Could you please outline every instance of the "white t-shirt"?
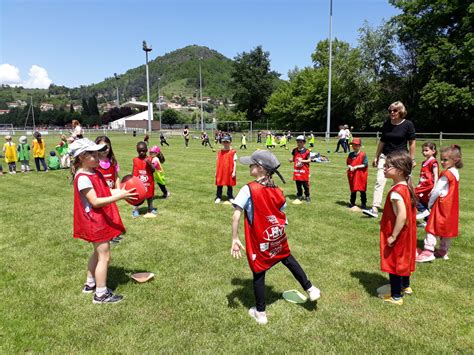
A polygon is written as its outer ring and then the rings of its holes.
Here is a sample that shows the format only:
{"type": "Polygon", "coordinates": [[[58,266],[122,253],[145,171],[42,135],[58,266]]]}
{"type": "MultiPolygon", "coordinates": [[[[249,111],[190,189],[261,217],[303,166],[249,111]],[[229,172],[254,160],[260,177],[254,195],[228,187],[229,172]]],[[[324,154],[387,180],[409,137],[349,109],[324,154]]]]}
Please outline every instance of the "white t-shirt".
{"type": "MultiPolygon", "coordinates": [[[[93,188],[92,182],[91,181],[89,177],[85,175],[81,175],[78,179],[77,181],[78,191],[80,192],[86,189],[93,188]]],[[[84,209],[86,213],[90,212],[91,208],[92,208],[91,204],[90,204],[82,193],[80,193],[81,202],[84,209]]],[[[85,174],[91,175],[93,174],[82,172],[85,174]]]]}
{"type": "MultiPolygon", "coordinates": [[[[448,194],[449,190],[449,182],[446,176],[441,176],[438,180],[431,193],[428,205],[428,208],[431,209],[438,197],[444,197],[448,194]]],[[[459,172],[457,168],[456,167],[452,167],[448,169],[454,176],[457,181],[459,181],[459,172]]]]}
{"type": "MultiPolygon", "coordinates": [[[[403,198],[398,192],[394,191],[390,193],[390,200],[393,201],[402,200],[403,202],[403,198]]],[[[398,209],[396,204],[392,204],[392,205],[394,209],[394,213],[397,217],[398,213],[398,209]]],[[[397,184],[393,186],[395,186],[399,184],[403,185],[407,185],[407,183],[403,182],[401,182],[397,184]]]]}
{"type": "Polygon", "coordinates": [[[346,137],[346,131],[343,129],[341,129],[338,134],[339,139],[345,139],[346,137]]]}

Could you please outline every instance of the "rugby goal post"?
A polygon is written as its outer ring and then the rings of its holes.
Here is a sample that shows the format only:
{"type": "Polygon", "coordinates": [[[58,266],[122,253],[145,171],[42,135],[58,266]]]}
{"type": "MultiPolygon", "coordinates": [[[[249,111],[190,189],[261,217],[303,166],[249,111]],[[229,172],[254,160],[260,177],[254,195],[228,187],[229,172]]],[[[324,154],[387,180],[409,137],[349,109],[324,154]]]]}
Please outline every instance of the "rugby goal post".
{"type": "Polygon", "coordinates": [[[223,130],[229,132],[248,132],[247,136],[248,140],[249,141],[253,141],[253,122],[251,121],[216,121],[216,129],[221,130],[223,130]]]}

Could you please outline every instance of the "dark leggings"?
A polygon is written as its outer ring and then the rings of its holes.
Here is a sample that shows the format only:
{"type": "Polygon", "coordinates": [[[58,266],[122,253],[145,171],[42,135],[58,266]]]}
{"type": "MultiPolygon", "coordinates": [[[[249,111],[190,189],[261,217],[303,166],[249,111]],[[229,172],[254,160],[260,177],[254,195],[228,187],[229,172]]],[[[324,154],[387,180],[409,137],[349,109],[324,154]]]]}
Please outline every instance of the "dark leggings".
{"type": "MultiPolygon", "coordinates": [[[[222,199],[223,186],[217,186],[216,197],[217,198],[222,199]]],[[[227,195],[228,199],[233,199],[233,187],[231,186],[227,186],[227,195]]]]}
{"type": "Polygon", "coordinates": [[[161,147],[162,146],[163,146],[165,143],[168,147],[169,145],[165,139],[164,139],[160,140],[161,147]]]}
{"type": "MultiPolygon", "coordinates": [[[[367,200],[366,192],[364,191],[360,191],[361,203],[364,206],[366,206],[367,200]]],[[[356,200],[357,190],[356,192],[352,192],[350,197],[350,201],[351,205],[355,205],[356,200]]]]}
{"type": "Polygon", "coordinates": [[[47,166],[44,158],[40,158],[36,157],[34,158],[35,162],[36,170],[39,171],[41,171],[40,166],[40,162],[43,167],[44,171],[48,171],[47,166]]]}
{"type": "Polygon", "coordinates": [[[168,193],[168,190],[167,192],[166,186],[159,183],[157,183],[159,187],[162,192],[164,197],[167,197],[168,193]]]}
{"type": "Polygon", "coordinates": [[[304,189],[304,193],[306,197],[308,197],[310,196],[309,183],[308,181],[300,181],[296,180],[295,183],[296,183],[297,191],[297,197],[302,197],[303,195],[303,187],[304,189]]]}
{"type": "Polygon", "coordinates": [[[402,296],[402,290],[410,286],[410,277],[408,276],[401,276],[393,274],[389,274],[390,283],[391,287],[391,294],[392,298],[397,299],[401,298],[402,296]]]}
{"type": "MultiPolygon", "coordinates": [[[[291,255],[286,258],[281,260],[281,261],[290,271],[300,284],[305,291],[312,287],[311,283],[308,279],[303,269],[292,255],[291,255]]],[[[266,271],[258,273],[253,273],[253,281],[254,291],[256,302],[256,308],[259,313],[265,311],[265,277],[266,271]]]]}

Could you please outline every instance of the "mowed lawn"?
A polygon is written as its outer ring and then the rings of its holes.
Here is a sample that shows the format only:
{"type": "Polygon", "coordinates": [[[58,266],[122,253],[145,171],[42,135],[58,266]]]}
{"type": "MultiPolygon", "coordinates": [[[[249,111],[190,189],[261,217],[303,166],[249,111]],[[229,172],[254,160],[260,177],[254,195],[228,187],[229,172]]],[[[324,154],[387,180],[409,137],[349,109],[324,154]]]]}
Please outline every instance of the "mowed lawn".
{"type": "MultiPolygon", "coordinates": [[[[232,207],[214,204],[215,153],[194,139],[186,150],[181,137],[174,137],[164,149],[166,174],[171,197],[164,201],[158,189],[155,204],[159,212],[157,219],[132,219],[130,206],[121,200],[118,204],[127,232],[125,239],[118,245],[113,245],[108,285],[125,296],[124,302],[112,305],[93,305],[92,296],[80,293],[92,247],[88,243],[72,238],[73,189],[68,179],[68,170],[0,176],[0,353],[39,352],[71,353],[209,352],[270,352],[443,353],[474,351],[473,312],[473,275],[472,270],[474,214],[474,141],[457,141],[462,145],[465,167],[461,170],[460,199],[460,236],[452,245],[448,260],[419,265],[411,280],[415,295],[406,297],[402,307],[385,304],[376,296],[376,288],[388,282],[388,276],[379,270],[379,222],[347,209],[349,192],[345,170],[345,154],[330,154],[331,164],[311,164],[312,203],[292,206],[296,190],[291,178],[290,152],[278,148],[274,151],[282,163],[281,171],[288,181],[286,185],[276,180],[287,196],[288,237],[292,252],[323,295],[316,306],[290,304],[281,298],[282,291],[300,288],[284,265],[277,265],[267,273],[266,282],[268,325],[260,327],[246,312],[254,303],[251,274],[245,258],[238,261],[230,257],[232,207]],[[156,274],[155,280],[145,284],[137,284],[130,279],[130,273],[148,270],[156,274]]],[[[130,172],[137,139],[129,135],[113,134],[111,138],[123,175],[130,172]]],[[[247,167],[239,164],[237,190],[251,179],[247,167]]],[[[376,140],[366,139],[363,148],[373,158],[376,140]]],[[[371,202],[375,170],[370,168],[368,196],[371,202]]],[[[49,150],[58,142],[57,136],[45,136],[49,150]]],[[[248,151],[238,151],[239,156],[250,154],[258,145],[250,142],[248,151]]],[[[326,151],[325,143],[318,140],[316,150],[326,151]]],[[[421,141],[418,141],[417,162],[421,162],[421,141]]],[[[425,232],[418,228],[418,238],[421,244],[425,232]]],[[[419,165],[413,174],[418,181],[419,165]]],[[[233,146],[240,146],[238,137],[233,146]]],[[[241,240],[245,239],[241,225],[241,240]]],[[[151,143],[158,143],[154,135],[151,143]]]]}

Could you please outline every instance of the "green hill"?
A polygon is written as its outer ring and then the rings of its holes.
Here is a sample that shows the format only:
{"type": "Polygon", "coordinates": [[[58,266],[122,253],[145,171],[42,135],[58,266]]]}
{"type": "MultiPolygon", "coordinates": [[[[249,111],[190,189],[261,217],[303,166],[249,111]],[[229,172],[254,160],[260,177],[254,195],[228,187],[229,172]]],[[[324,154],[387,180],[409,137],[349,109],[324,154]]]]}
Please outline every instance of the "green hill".
{"type": "MultiPolygon", "coordinates": [[[[192,45],[171,52],[153,59],[149,63],[151,99],[156,100],[158,96],[158,81],[160,77],[160,93],[169,97],[176,95],[190,97],[199,89],[199,58],[202,58],[202,74],[203,96],[210,96],[214,98],[229,98],[233,95],[229,85],[231,79],[232,61],[216,51],[202,46],[192,45]]],[[[133,96],[142,99],[146,99],[146,88],[145,65],[143,65],[118,75],[121,77],[118,82],[121,98],[128,99],[133,96]]],[[[116,80],[112,76],[97,84],[71,89],[71,98],[76,99],[89,96],[96,93],[105,95],[108,100],[116,98],[116,80]]]]}

